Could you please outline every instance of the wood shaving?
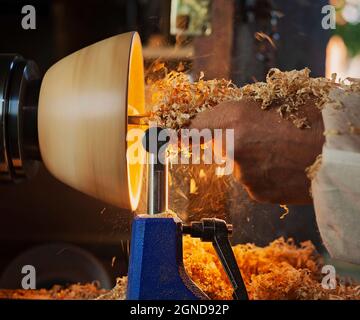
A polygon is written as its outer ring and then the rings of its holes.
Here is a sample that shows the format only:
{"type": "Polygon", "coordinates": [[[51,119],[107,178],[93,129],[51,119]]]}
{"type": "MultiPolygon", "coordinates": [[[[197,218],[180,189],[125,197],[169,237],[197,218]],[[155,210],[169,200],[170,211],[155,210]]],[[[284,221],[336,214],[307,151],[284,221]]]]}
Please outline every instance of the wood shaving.
{"type": "Polygon", "coordinates": [[[225,80],[203,80],[203,72],[198,81],[192,82],[187,74],[175,71],[171,71],[162,79],[155,81],[151,86],[151,92],[152,92],[150,104],[153,111],[150,120],[156,122],[161,126],[176,129],[186,126],[194,115],[205,110],[210,109],[221,102],[228,101],[240,100],[240,93],[237,87],[229,81],[225,80]]]}
{"type": "MultiPolygon", "coordinates": [[[[254,300],[294,299],[308,300],[319,299],[360,299],[359,286],[339,284],[335,290],[327,290],[321,287],[322,274],[321,273],[322,261],[311,241],[306,241],[297,246],[292,239],[286,240],[279,238],[263,248],[251,244],[237,245],[233,247],[234,253],[248,291],[249,298],[254,300]]],[[[184,264],[189,275],[199,287],[213,299],[232,299],[232,288],[223,270],[220,262],[211,244],[202,242],[200,240],[184,236],[184,264]]]]}
{"type": "MultiPolygon", "coordinates": [[[[254,300],[295,299],[305,300],[354,299],[360,300],[360,286],[355,284],[339,282],[334,290],[324,289],[321,285],[322,273],[321,275],[322,259],[316,252],[315,248],[310,241],[303,242],[297,247],[292,239],[286,240],[279,238],[263,248],[250,244],[237,245],[233,247],[234,254],[242,274],[250,299],[254,300]]],[[[185,269],[190,277],[211,299],[226,300],[232,299],[233,290],[211,243],[201,241],[186,235],[183,239],[183,255],[185,269]]],[[[50,290],[0,290],[0,299],[53,299],[57,300],[70,299],[124,300],[126,296],[127,284],[127,277],[117,278],[116,286],[111,290],[101,290],[97,284],[73,285],[66,288],[57,286],[50,290]]]]}
{"type": "Polygon", "coordinates": [[[280,205],[281,208],[284,209],[284,213],[280,216],[280,219],[284,219],[289,213],[289,207],[288,209],[287,205],[280,205]]]}
{"type": "Polygon", "coordinates": [[[96,300],[124,300],[126,299],[126,295],[128,278],[126,276],[124,277],[117,278],[115,287],[111,290],[97,297],[96,300]]]}
{"type": "Polygon", "coordinates": [[[197,188],[195,179],[191,179],[190,182],[190,194],[196,194],[197,192],[197,188]]]}
{"type": "Polygon", "coordinates": [[[198,220],[205,217],[215,217],[226,220],[228,219],[229,205],[237,199],[232,199],[230,191],[235,188],[233,175],[216,176],[217,164],[206,164],[202,163],[198,164],[192,164],[192,158],[190,158],[190,164],[174,164],[170,169],[169,175],[172,182],[169,188],[169,201],[170,209],[174,211],[180,217],[182,221],[187,222],[198,220]]]}
{"type": "Polygon", "coordinates": [[[297,118],[299,117],[294,116],[289,118],[293,119],[293,123],[297,128],[302,129],[306,129],[311,128],[311,126],[307,118],[305,117],[297,118]]]}
{"type": "Polygon", "coordinates": [[[176,213],[170,210],[167,210],[167,212],[161,213],[150,215],[146,214],[142,214],[138,215],[139,217],[150,218],[176,218],[178,217],[176,213]]]}
{"type": "Polygon", "coordinates": [[[95,283],[81,284],[74,284],[67,286],[62,286],[56,285],[48,290],[44,289],[34,290],[0,290],[0,299],[30,299],[53,300],[89,300],[94,299],[103,294],[107,293],[107,290],[101,289],[98,283],[94,282],[95,283]]]}
{"type": "MultiPolygon", "coordinates": [[[[324,289],[321,284],[322,274],[321,275],[322,259],[316,252],[315,248],[310,241],[304,242],[297,247],[292,239],[286,240],[279,238],[263,248],[251,244],[237,245],[232,248],[245,282],[250,300],[327,300],[360,299],[360,286],[355,284],[345,284],[339,281],[335,290],[324,289]]],[[[186,271],[192,279],[211,299],[226,300],[232,299],[232,288],[217,256],[211,244],[187,236],[183,238],[184,263],[186,271]]],[[[126,298],[127,277],[118,278],[116,286],[110,291],[96,298],[103,300],[122,300],[126,298]]]]}
{"type": "MultiPolygon", "coordinates": [[[[190,76],[184,73],[175,71],[169,72],[165,69],[164,78],[154,81],[151,85],[151,98],[150,105],[152,109],[150,120],[156,122],[161,126],[176,129],[186,126],[196,114],[212,108],[223,101],[239,101],[243,99],[252,99],[259,103],[262,109],[276,108],[281,118],[287,119],[293,122],[295,126],[301,129],[307,129],[311,126],[302,108],[308,100],[312,99],[320,111],[326,103],[340,109],[343,105],[338,101],[334,101],[329,98],[329,92],[332,88],[336,87],[348,92],[360,92],[360,80],[351,78],[336,83],[336,73],[329,79],[321,77],[317,78],[310,77],[310,69],[306,68],[300,70],[284,71],[274,68],[269,70],[265,82],[258,82],[246,85],[240,88],[228,80],[223,79],[203,80],[204,75],[203,71],[197,81],[191,81],[190,76]]],[[[166,68],[161,63],[161,67],[166,68]]]]}
{"type": "Polygon", "coordinates": [[[308,178],[308,179],[313,180],[316,176],[317,173],[321,166],[322,162],[322,154],[318,155],[313,164],[307,168],[306,168],[305,172],[308,178]]]}
{"type": "MultiPolygon", "coordinates": [[[[319,109],[328,101],[328,92],[335,85],[334,79],[318,78],[311,78],[309,68],[284,72],[274,68],[267,73],[266,82],[258,82],[246,85],[240,88],[230,81],[224,79],[204,80],[202,72],[198,81],[193,82],[187,74],[174,71],[165,74],[164,78],[154,81],[151,86],[151,102],[152,112],[150,120],[157,122],[160,126],[176,129],[186,126],[196,114],[212,108],[223,101],[239,101],[243,99],[251,99],[260,103],[262,109],[277,108],[280,116],[293,122],[295,126],[302,129],[311,127],[307,118],[300,114],[301,108],[307,100],[313,99],[319,109]]],[[[350,88],[343,83],[338,86],[350,88]]]]}
{"type": "Polygon", "coordinates": [[[255,37],[258,41],[262,41],[267,40],[274,49],[276,49],[276,46],[272,38],[268,35],[263,32],[257,32],[255,33],[255,37]]]}

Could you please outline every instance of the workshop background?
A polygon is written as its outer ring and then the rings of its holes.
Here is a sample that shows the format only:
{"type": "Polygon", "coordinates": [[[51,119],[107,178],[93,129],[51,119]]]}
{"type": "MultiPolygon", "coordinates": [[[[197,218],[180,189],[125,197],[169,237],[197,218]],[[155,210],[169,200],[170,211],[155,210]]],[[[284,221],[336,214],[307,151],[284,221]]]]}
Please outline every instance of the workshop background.
{"type": "MultiPolygon", "coordinates": [[[[331,1],[337,8],[337,30],[324,30],[321,26],[323,15],[321,9],[329,1],[293,0],[186,0],[92,0],[82,1],[60,0],[19,1],[15,0],[0,0],[0,53],[18,53],[37,62],[43,72],[61,58],[85,46],[114,35],[137,29],[143,41],[145,65],[150,73],[155,61],[165,61],[169,67],[175,67],[181,62],[195,79],[203,70],[206,78],[228,78],[238,85],[264,79],[269,68],[277,67],[283,70],[310,68],[313,76],[325,76],[337,71],[341,77],[360,76],[360,1],[331,1]],[[28,3],[36,8],[36,30],[24,30],[21,25],[21,8],[28,3]]],[[[0,288],[16,288],[20,286],[18,272],[19,266],[29,261],[42,265],[42,275],[38,277],[37,287],[50,287],[54,284],[61,284],[99,280],[104,288],[110,288],[114,285],[116,276],[127,274],[127,243],[130,233],[131,213],[112,207],[78,192],[56,180],[41,164],[37,177],[20,185],[0,185],[0,288]],[[50,258],[55,250],[58,254],[59,260],[50,258]]],[[[252,202],[236,181],[232,181],[229,188],[222,196],[222,204],[218,212],[208,212],[209,215],[218,214],[234,224],[233,243],[252,242],[263,246],[280,236],[292,237],[297,241],[312,240],[320,252],[325,252],[316,226],[313,206],[290,206],[288,215],[283,216],[285,209],[277,205],[263,205],[252,202]]],[[[194,205],[201,195],[192,193],[189,187],[184,190],[185,199],[177,209],[191,218],[194,205]]]]}

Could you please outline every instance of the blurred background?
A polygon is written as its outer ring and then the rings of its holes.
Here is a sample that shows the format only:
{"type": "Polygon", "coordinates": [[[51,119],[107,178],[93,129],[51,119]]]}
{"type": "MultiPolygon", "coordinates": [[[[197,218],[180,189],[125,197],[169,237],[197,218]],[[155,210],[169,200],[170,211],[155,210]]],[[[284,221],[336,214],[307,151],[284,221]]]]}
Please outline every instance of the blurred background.
{"type": "MultiPolygon", "coordinates": [[[[323,30],[321,22],[324,17],[322,9],[330,1],[292,0],[89,0],[85,1],[57,0],[20,1],[14,0],[0,0],[0,53],[18,53],[37,62],[42,72],[64,56],[102,39],[131,30],[138,31],[143,41],[145,66],[150,77],[156,61],[163,61],[170,69],[182,64],[184,70],[196,78],[202,70],[207,78],[227,78],[239,85],[264,79],[269,68],[277,67],[283,70],[310,68],[313,76],[329,76],[336,71],[341,78],[348,76],[360,77],[360,0],[333,0],[329,3],[336,7],[336,29],[323,30]],[[36,8],[36,30],[23,30],[21,8],[29,4],[36,8]]],[[[127,241],[129,237],[132,214],[109,206],[71,189],[55,180],[42,165],[37,176],[30,181],[17,185],[0,185],[0,288],[15,288],[20,286],[20,265],[34,264],[40,271],[37,287],[49,287],[54,284],[99,280],[104,288],[113,287],[117,276],[127,274],[127,241]]],[[[312,240],[320,252],[325,252],[317,229],[312,206],[289,207],[289,213],[284,217],[284,209],[277,205],[262,205],[252,202],[234,179],[209,177],[210,181],[197,181],[197,191],[191,190],[191,180],[197,178],[197,168],[181,168],[172,173],[171,207],[188,220],[208,215],[223,216],[235,225],[233,243],[252,242],[263,246],[280,236],[293,237],[297,242],[312,240]],[[210,182],[217,188],[225,191],[218,195],[216,204],[208,206],[200,201],[210,182]]]]}

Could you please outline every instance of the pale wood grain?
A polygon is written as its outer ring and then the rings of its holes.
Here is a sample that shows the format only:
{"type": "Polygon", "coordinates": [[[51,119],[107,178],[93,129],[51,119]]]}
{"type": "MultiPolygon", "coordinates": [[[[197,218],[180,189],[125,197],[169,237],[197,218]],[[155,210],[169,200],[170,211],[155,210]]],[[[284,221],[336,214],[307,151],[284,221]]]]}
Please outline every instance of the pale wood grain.
{"type": "Polygon", "coordinates": [[[136,201],[131,204],[129,192],[136,193],[141,182],[142,172],[142,165],[132,168],[131,181],[128,175],[126,156],[127,145],[126,141],[128,104],[132,105],[132,112],[144,113],[144,86],[143,63],[140,38],[137,33],[132,32],[112,37],[80,50],[64,58],[51,67],[45,75],[40,91],[38,121],[40,146],[42,158],[47,168],[55,177],[72,187],[87,194],[119,207],[134,210],[137,205],[136,201]],[[132,189],[128,186],[133,183],[132,189]]]}

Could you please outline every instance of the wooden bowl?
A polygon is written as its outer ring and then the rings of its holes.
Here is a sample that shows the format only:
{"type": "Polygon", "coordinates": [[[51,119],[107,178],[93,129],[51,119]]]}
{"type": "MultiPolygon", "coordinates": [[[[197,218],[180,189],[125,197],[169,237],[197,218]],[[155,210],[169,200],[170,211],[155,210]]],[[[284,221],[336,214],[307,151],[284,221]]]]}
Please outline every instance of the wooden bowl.
{"type": "Polygon", "coordinates": [[[48,170],[62,182],[80,191],[116,206],[134,211],[138,204],[142,179],[143,164],[130,165],[127,160],[127,150],[129,146],[126,139],[128,130],[128,116],[132,114],[144,113],[144,74],[141,41],[136,31],[109,38],[82,49],[66,57],[55,64],[46,72],[41,87],[39,100],[38,119],[39,142],[42,158],[48,170]]]}

